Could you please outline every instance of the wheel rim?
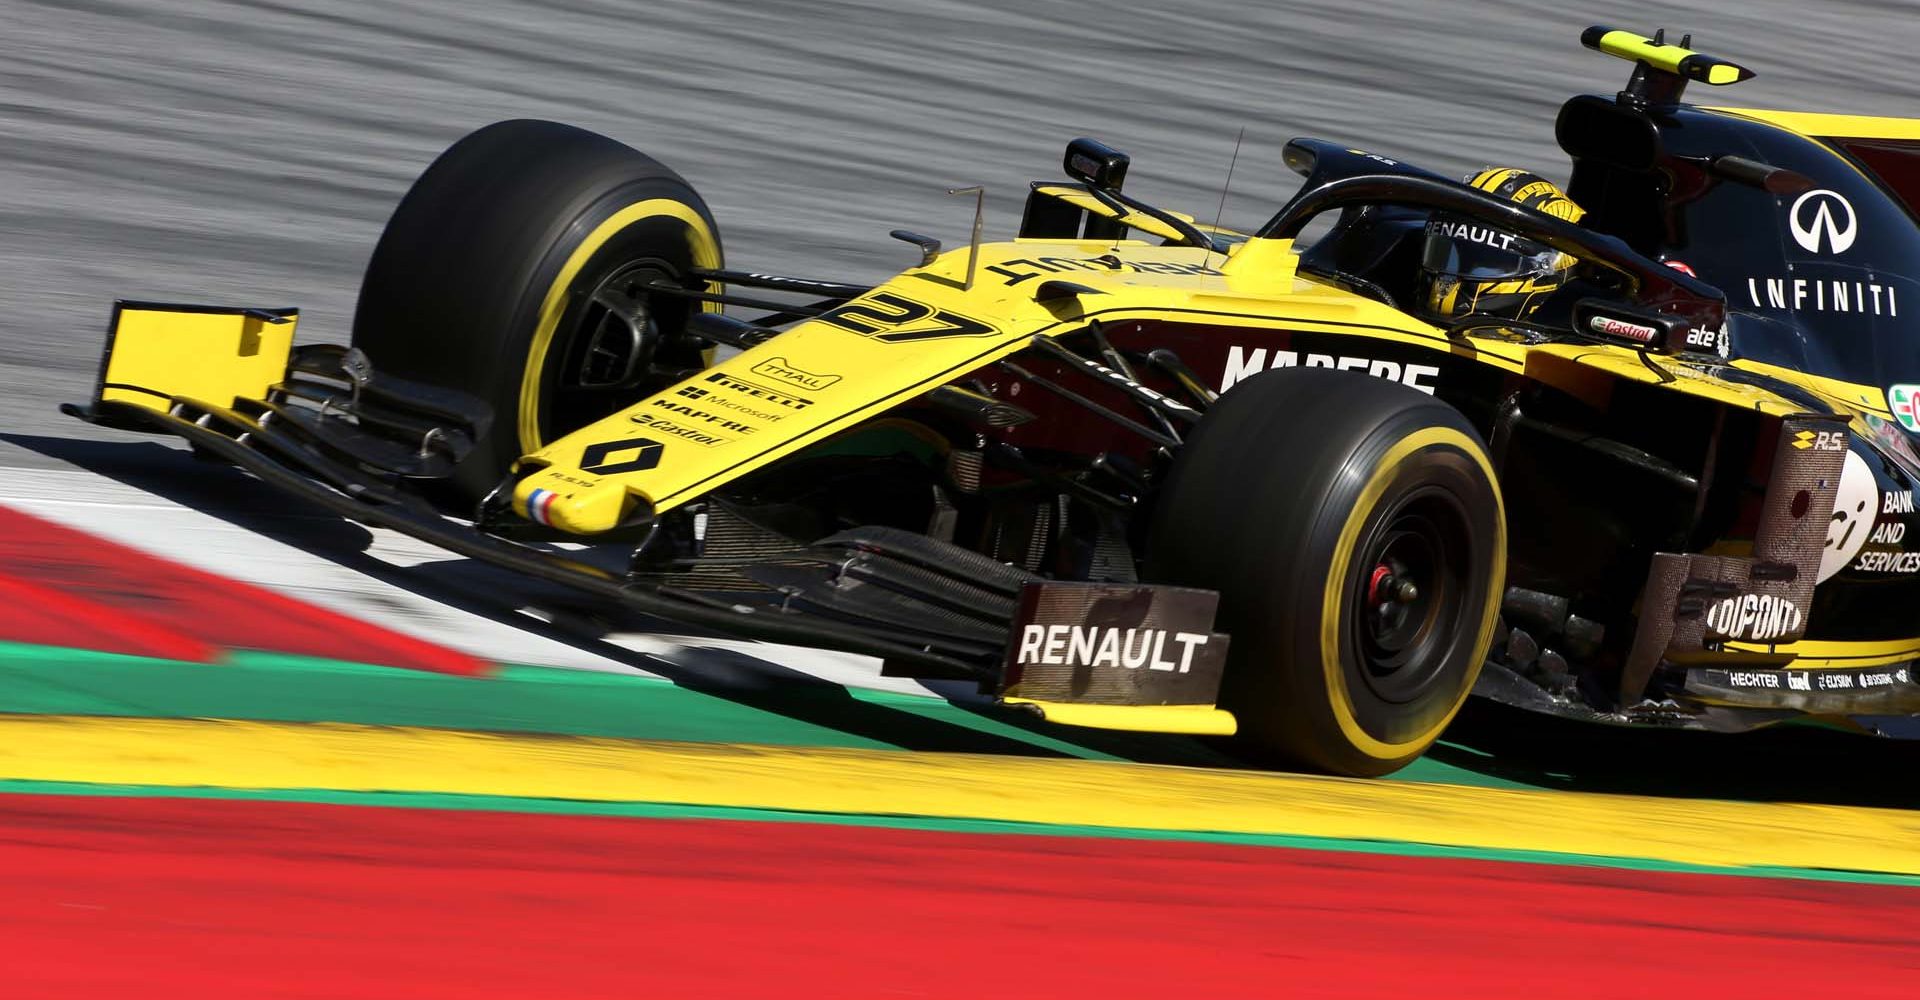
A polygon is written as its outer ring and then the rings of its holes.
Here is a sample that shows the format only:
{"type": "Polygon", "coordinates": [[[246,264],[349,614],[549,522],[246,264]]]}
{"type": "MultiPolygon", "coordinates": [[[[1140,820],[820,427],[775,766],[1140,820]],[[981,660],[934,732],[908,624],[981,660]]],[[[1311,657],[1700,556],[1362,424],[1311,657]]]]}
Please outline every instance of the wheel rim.
{"type": "Polygon", "coordinates": [[[697,362],[687,365],[661,331],[682,329],[690,311],[689,300],[652,291],[649,286],[657,282],[679,284],[681,272],[670,261],[646,257],[611,268],[594,284],[581,283],[573,292],[578,301],[557,332],[550,376],[546,416],[547,440],[612,414],[660,386],[663,373],[677,376],[682,368],[698,367],[697,362]]]}
{"type": "Polygon", "coordinates": [[[1446,654],[1467,622],[1468,515],[1451,492],[1430,488],[1409,494],[1391,507],[1362,536],[1355,562],[1361,569],[1354,587],[1350,629],[1362,682],[1381,700],[1394,703],[1413,702],[1442,682],[1446,669],[1446,654]]]}

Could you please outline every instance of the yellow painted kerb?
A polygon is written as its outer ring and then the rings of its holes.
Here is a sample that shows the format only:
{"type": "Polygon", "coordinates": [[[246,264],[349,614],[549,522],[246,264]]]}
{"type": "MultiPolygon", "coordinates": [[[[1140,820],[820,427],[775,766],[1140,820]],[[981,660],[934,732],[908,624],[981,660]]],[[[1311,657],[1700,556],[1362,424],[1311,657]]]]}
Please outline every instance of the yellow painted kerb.
{"type": "Polygon", "coordinates": [[[1826,868],[1920,875],[1920,814],[1870,808],[1705,801],[1370,781],[1089,761],[836,749],[754,747],[565,737],[516,736],[350,725],[0,715],[0,778],[87,783],[440,793],[677,804],[1393,841],[1496,850],[1547,851],[1707,865],[1826,868]]]}

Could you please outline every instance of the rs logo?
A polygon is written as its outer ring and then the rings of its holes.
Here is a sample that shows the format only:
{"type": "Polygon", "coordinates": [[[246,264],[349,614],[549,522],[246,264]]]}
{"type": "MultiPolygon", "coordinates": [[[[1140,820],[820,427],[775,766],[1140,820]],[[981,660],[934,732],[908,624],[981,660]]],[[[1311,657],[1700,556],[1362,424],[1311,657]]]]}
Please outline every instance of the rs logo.
{"type": "Polygon", "coordinates": [[[1846,434],[1842,431],[1816,431],[1804,430],[1796,433],[1792,444],[1796,449],[1805,450],[1809,448],[1826,451],[1838,451],[1846,449],[1846,434]]]}
{"type": "Polygon", "coordinates": [[[996,332],[990,325],[946,310],[940,310],[893,293],[880,293],[863,302],[851,303],[822,314],[820,320],[853,332],[889,342],[914,341],[943,338],[979,336],[996,332]],[[932,325],[910,330],[897,329],[929,319],[932,325]]]}

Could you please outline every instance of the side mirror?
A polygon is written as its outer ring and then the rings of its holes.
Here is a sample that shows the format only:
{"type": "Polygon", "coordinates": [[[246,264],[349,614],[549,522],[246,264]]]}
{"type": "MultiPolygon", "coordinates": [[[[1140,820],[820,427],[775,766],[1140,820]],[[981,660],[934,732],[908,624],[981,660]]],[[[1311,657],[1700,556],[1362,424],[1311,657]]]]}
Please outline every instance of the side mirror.
{"type": "Polygon", "coordinates": [[[1660,161],[1663,151],[1658,127],[1643,113],[1591,95],[1573,97],[1563,105],[1555,124],[1556,139],[1563,150],[1576,160],[1591,160],[1631,172],[1651,172],[1660,161]]]}
{"type": "Polygon", "coordinates": [[[1063,160],[1063,169],[1070,178],[1083,182],[1098,190],[1117,191],[1122,187],[1130,162],[1128,155],[1094,139],[1082,137],[1072,141],[1067,145],[1063,160]]]}

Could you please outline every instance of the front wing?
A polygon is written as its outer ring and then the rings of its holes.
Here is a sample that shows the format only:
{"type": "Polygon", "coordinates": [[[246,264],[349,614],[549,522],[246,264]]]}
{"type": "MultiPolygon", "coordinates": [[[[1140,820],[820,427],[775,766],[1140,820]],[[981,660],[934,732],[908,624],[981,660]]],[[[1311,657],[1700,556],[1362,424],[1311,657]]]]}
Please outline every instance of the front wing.
{"type": "MultiPolygon", "coordinates": [[[[757,595],[719,594],[656,582],[653,574],[618,573],[514,531],[533,527],[515,518],[497,524],[484,502],[473,523],[445,516],[404,485],[450,472],[491,417],[482,404],[461,394],[381,376],[356,351],[292,345],[296,311],[118,303],[94,400],[62,410],[96,424],[180,436],[199,452],[244,468],[262,480],[353,520],[396,530],[456,553],[600,598],[622,609],[730,636],[879,656],[889,674],[974,680],[1009,704],[1058,722],[1105,728],[1216,734],[1232,733],[1233,717],[1213,706],[1226,656],[1226,637],[1212,632],[1213,594],[1180,588],[1052,582],[911,532],[877,528],[835,535],[762,570],[778,587],[757,595]],[[1010,643],[1037,630],[1039,642],[1010,643]]],[[[497,490],[491,513],[500,514],[508,501],[497,490]]]]}

